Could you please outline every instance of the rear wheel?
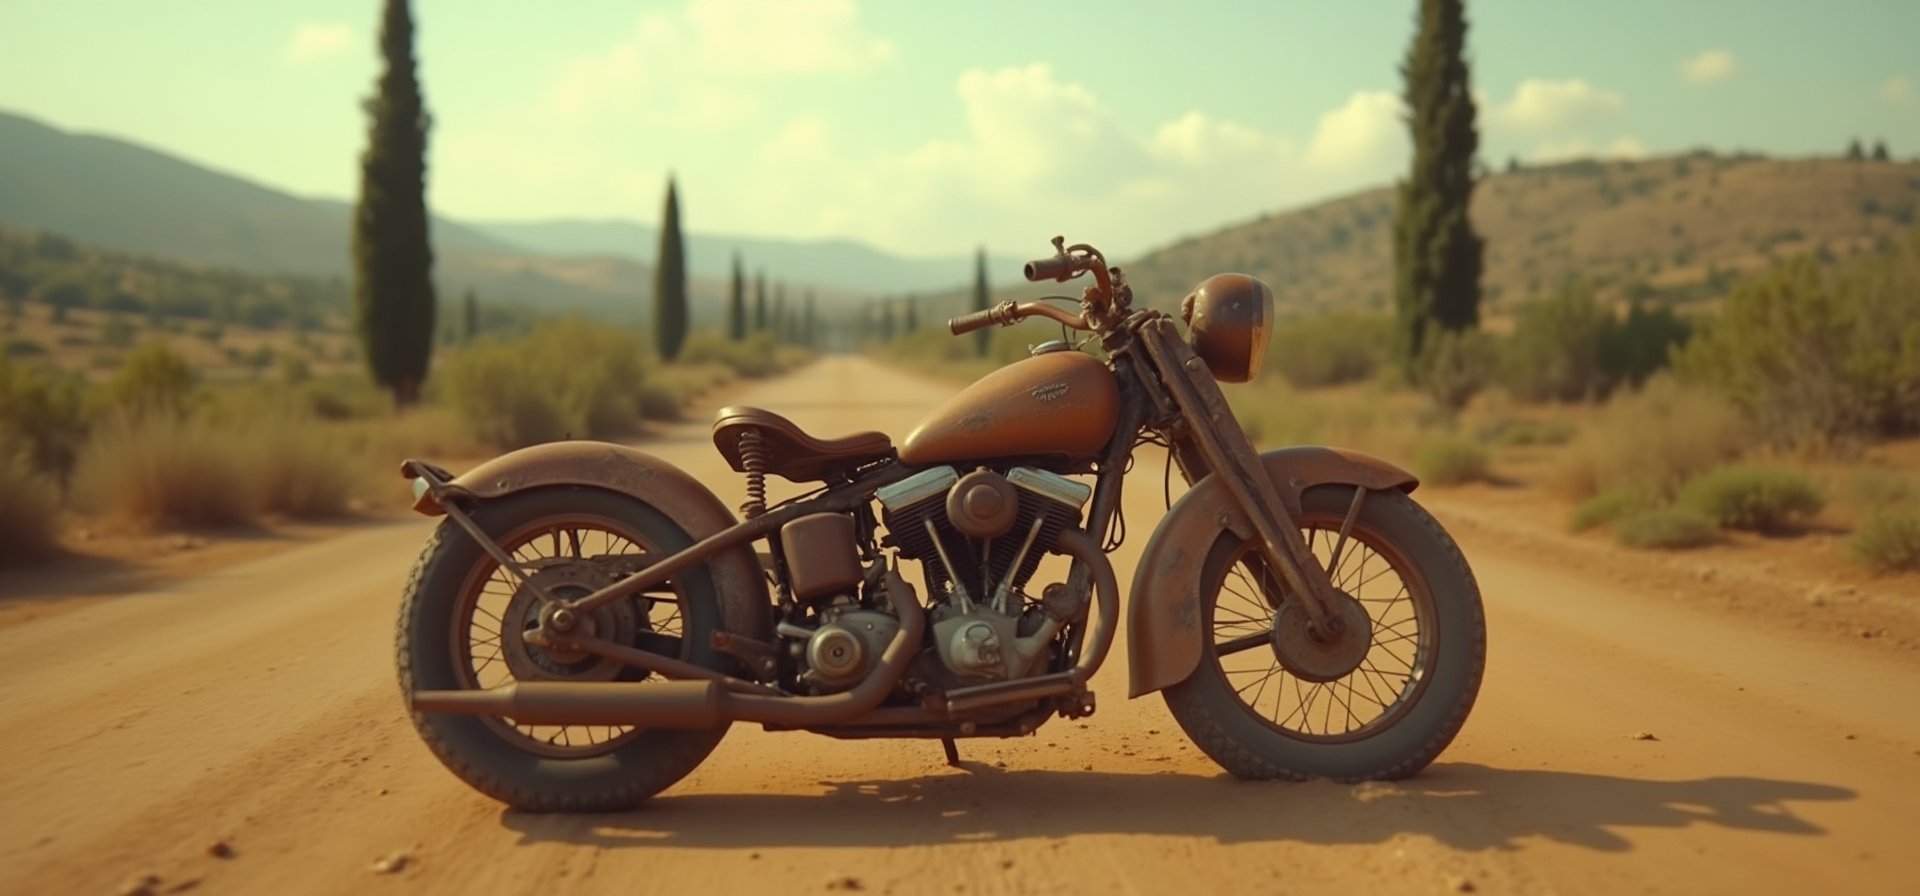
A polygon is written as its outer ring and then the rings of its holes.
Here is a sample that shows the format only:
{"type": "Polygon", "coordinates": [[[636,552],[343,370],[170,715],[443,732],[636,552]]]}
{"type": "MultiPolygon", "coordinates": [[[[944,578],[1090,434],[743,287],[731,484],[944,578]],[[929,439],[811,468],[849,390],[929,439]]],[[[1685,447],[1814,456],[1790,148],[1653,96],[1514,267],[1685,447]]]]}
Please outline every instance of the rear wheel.
{"type": "Polygon", "coordinates": [[[1475,701],[1484,666],[1486,630],[1477,584],[1459,548],[1432,517],[1400,491],[1368,492],[1344,540],[1339,535],[1355,497],[1352,486],[1319,486],[1305,491],[1298,526],[1340,595],[1333,610],[1348,622],[1346,635],[1326,642],[1307,634],[1305,612],[1267,565],[1257,542],[1226,534],[1212,547],[1202,573],[1202,610],[1207,638],[1199,665],[1188,678],[1163,692],[1171,712],[1195,744],[1230,773],[1243,778],[1401,779],[1423,769],[1453,740],[1475,701]]]}
{"type": "MultiPolygon", "coordinates": [[[[545,650],[527,642],[522,635],[536,626],[541,603],[450,519],[438,527],[414,568],[402,600],[396,648],[401,691],[483,689],[526,680],[588,681],[643,680],[645,673],[592,655],[545,650]]],[[[448,768],[474,788],[516,808],[533,811],[606,811],[631,807],[685,777],[717,746],[725,731],[641,730],[626,726],[527,726],[497,717],[414,712],[411,720],[431,750],[448,768]]],[[[530,580],[563,596],[581,597],[646,562],[693,544],[693,539],[657,509],[624,495],[596,489],[567,487],[524,492],[482,504],[471,512],[476,524],[503,547],[530,580]]],[[[714,585],[703,567],[675,576],[669,584],[597,610],[585,622],[598,636],[713,668],[722,664],[710,641],[720,622],[714,585]]]]}

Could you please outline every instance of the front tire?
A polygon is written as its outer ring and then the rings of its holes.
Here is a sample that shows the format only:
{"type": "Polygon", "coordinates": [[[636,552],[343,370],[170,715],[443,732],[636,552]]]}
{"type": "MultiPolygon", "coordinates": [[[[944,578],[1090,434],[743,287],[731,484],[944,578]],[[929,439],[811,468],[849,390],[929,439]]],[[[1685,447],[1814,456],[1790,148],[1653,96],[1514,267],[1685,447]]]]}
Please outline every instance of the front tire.
{"type": "MultiPolygon", "coordinates": [[[[1332,779],[1345,782],[1402,779],[1423,769],[1448,746],[1462,726],[1476,698],[1484,667],[1487,632],[1477,583],[1461,551],[1439,523],[1406,494],[1392,490],[1366,494],[1333,574],[1335,588],[1353,599],[1353,609],[1366,611],[1369,642],[1353,649],[1364,656],[1346,674],[1333,675],[1346,664],[1286,638],[1288,623],[1303,618],[1265,563],[1257,544],[1226,533],[1212,546],[1202,572],[1203,653],[1195,672],[1163,693],[1171,713],[1196,745],[1225,770],[1241,779],[1332,779]],[[1403,587],[1377,589],[1377,583],[1396,576],[1403,587]],[[1276,620],[1282,621],[1282,637],[1272,636],[1276,620]]],[[[1355,493],[1349,486],[1316,486],[1303,493],[1300,527],[1323,567],[1329,563],[1355,493]]]]}
{"type": "MultiPolygon", "coordinates": [[[[432,752],[450,771],[477,790],[516,809],[531,811],[612,811],[630,808],[684,778],[718,745],[726,730],[636,730],[584,725],[577,744],[572,729],[535,729],[488,716],[411,712],[413,724],[432,752]]],[[[476,652],[502,652],[525,601],[501,605],[513,591],[496,561],[453,521],[444,519],[424,548],[407,583],[400,608],[395,658],[403,698],[417,691],[487,688],[511,680],[602,680],[632,677],[630,669],[615,670],[573,657],[554,657],[522,645],[504,680],[490,653],[483,666],[476,652]],[[496,642],[476,650],[469,629],[498,618],[496,642]]],[[[539,554],[549,532],[561,566],[570,549],[574,557],[648,553],[663,556],[693,544],[693,539],[659,510],[625,495],[593,488],[563,487],[516,493],[473,508],[473,521],[520,561],[539,554]]],[[[704,566],[674,576],[670,596],[632,600],[617,621],[638,638],[653,638],[639,646],[712,668],[722,668],[710,636],[721,625],[716,590],[704,566]],[[680,636],[668,639],[646,614],[670,603],[680,636]]]]}

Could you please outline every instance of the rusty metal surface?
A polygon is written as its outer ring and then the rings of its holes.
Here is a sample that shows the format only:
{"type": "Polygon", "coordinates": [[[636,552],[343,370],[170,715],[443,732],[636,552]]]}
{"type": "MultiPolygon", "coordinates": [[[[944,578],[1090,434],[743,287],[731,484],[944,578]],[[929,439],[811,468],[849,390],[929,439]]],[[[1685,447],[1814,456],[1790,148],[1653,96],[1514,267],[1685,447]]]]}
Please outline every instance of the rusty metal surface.
{"type": "Polygon", "coordinates": [[[781,527],[780,540],[789,573],[789,584],[794,600],[805,601],[847,592],[862,581],[863,573],[857,553],[854,520],[845,513],[818,513],[801,517],[781,527]]]}
{"type": "MultiPolygon", "coordinates": [[[[709,489],[672,464],[637,449],[610,443],[584,440],[547,443],[519,449],[489,460],[459,476],[449,484],[484,501],[527,489],[564,485],[605,488],[625,494],[659,510],[698,541],[735,525],[737,519],[709,489]]],[[[749,547],[743,545],[716,555],[708,563],[722,613],[722,629],[758,637],[771,631],[771,603],[759,562],[749,547]]]]}
{"type": "Polygon", "coordinates": [[[1299,598],[1315,630],[1329,637],[1338,636],[1341,620],[1328,612],[1335,596],[1326,576],[1317,566],[1280,496],[1211,374],[1191,347],[1180,341],[1172,322],[1159,317],[1138,328],[1138,336],[1187,427],[1186,438],[1198,447],[1209,468],[1224,482],[1230,498],[1252,525],[1270,567],[1299,598]]]}
{"type": "Polygon", "coordinates": [[[741,451],[740,434],[747,429],[759,430],[766,472],[797,482],[820,481],[828,476],[891,455],[893,448],[890,436],[876,431],[859,432],[836,438],[820,438],[807,433],[785,416],[756,407],[735,406],[723,408],[717,413],[712,434],[716,448],[735,471],[748,471],[741,451]]]}
{"type": "MultiPolygon", "coordinates": [[[[1218,477],[1208,476],[1177,500],[1150,538],[1133,580],[1128,626],[1130,673],[1129,697],[1138,697],[1182,681],[1198,664],[1202,645],[1200,578],[1206,556],[1223,533],[1248,524],[1218,477]]],[[[1315,485],[1340,484],[1375,490],[1395,489],[1411,492],[1419,482],[1412,474],[1365,452],[1317,446],[1299,446],[1264,452],[1261,461],[1292,516],[1300,515],[1300,494],[1315,485]]]]}
{"type": "Polygon", "coordinates": [[[995,370],[937,408],[901,442],[900,460],[914,466],[998,457],[1054,455],[1076,459],[1091,458],[1105,447],[1114,430],[1119,408],[1118,388],[1111,371],[1100,361],[1082,352],[1056,352],[1030,357],[995,370]]]}

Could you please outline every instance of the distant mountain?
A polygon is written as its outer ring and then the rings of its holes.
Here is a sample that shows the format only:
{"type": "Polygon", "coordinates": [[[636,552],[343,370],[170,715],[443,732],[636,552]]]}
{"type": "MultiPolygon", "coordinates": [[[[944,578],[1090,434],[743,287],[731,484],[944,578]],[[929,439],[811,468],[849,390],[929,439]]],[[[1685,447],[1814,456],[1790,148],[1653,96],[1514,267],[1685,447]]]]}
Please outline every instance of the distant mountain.
{"type": "MultiPolygon", "coordinates": [[[[947,289],[972,282],[974,258],[968,254],[929,258],[905,258],[850,240],[795,241],[690,233],[687,240],[689,269],[697,276],[721,278],[730,276],[733,254],[738,250],[750,278],[755,270],[765,269],[770,277],[849,292],[874,294],[947,289]]],[[[651,260],[658,242],[657,228],[626,220],[556,220],[535,222],[474,222],[471,226],[494,237],[537,252],[618,255],[644,261],[651,260]]],[[[989,270],[1003,270],[1020,264],[1011,257],[988,256],[989,270]]]]}
{"type": "MultiPolygon", "coordinates": [[[[0,112],[0,225],[59,234],[85,244],[180,261],[261,273],[344,277],[350,274],[350,202],[303,198],[116,138],[69,133],[22,116],[0,112]]],[[[622,221],[497,222],[478,227],[436,216],[432,223],[436,280],[444,294],[472,288],[492,298],[637,316],[645,313],[652,290],[651,269],[657,234],[653,227],[622,221]]],[[[802,242],[689,234],[689,258],[696,323],[708,316],[702,302],[723,297],[733,251],[740,250],[747,265],[784,284],[795,300],[811,288],[824,308],[849,305],[865,295],[959,287],[972,277],[971,256],[909,260],[849,241],[802,242]]]]}
{"type": "MultiPolygon", "coordinates": [[[[0,113],[0,223],[67,235],[87,243],[199,263],[273,273],[332,275],[346,273],[351,206],[341,202],[303,199],[118,139],[64,132],[20,116],[0,113]]],[[[435,244],[445,250],[488,253],[516,251],[509,243],[437,217],[432,225],[435,244]]]]}

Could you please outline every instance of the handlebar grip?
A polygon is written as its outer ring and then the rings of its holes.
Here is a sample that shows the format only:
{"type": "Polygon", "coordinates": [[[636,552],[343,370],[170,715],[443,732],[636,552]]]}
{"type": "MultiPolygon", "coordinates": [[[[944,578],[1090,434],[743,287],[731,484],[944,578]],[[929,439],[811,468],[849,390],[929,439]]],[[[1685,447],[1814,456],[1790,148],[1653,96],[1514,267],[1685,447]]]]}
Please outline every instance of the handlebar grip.
{"type": "Polygon", "coordinates": [[[995,325],[996,321],[993,316],[993,309],[985,309],[948,320],[948,325],[951,333],[956,336],[995,325]]]}
{"type": "Polygon", "coordinates": [[[1039,259],[1027,262],[1024,268],[1025,278],[1030,282],[1039,282],[1045,280],[1064,282],[1075,274],[1073,260],[1070,256],[1061,255],[1049,258],[1039,259]]]}

